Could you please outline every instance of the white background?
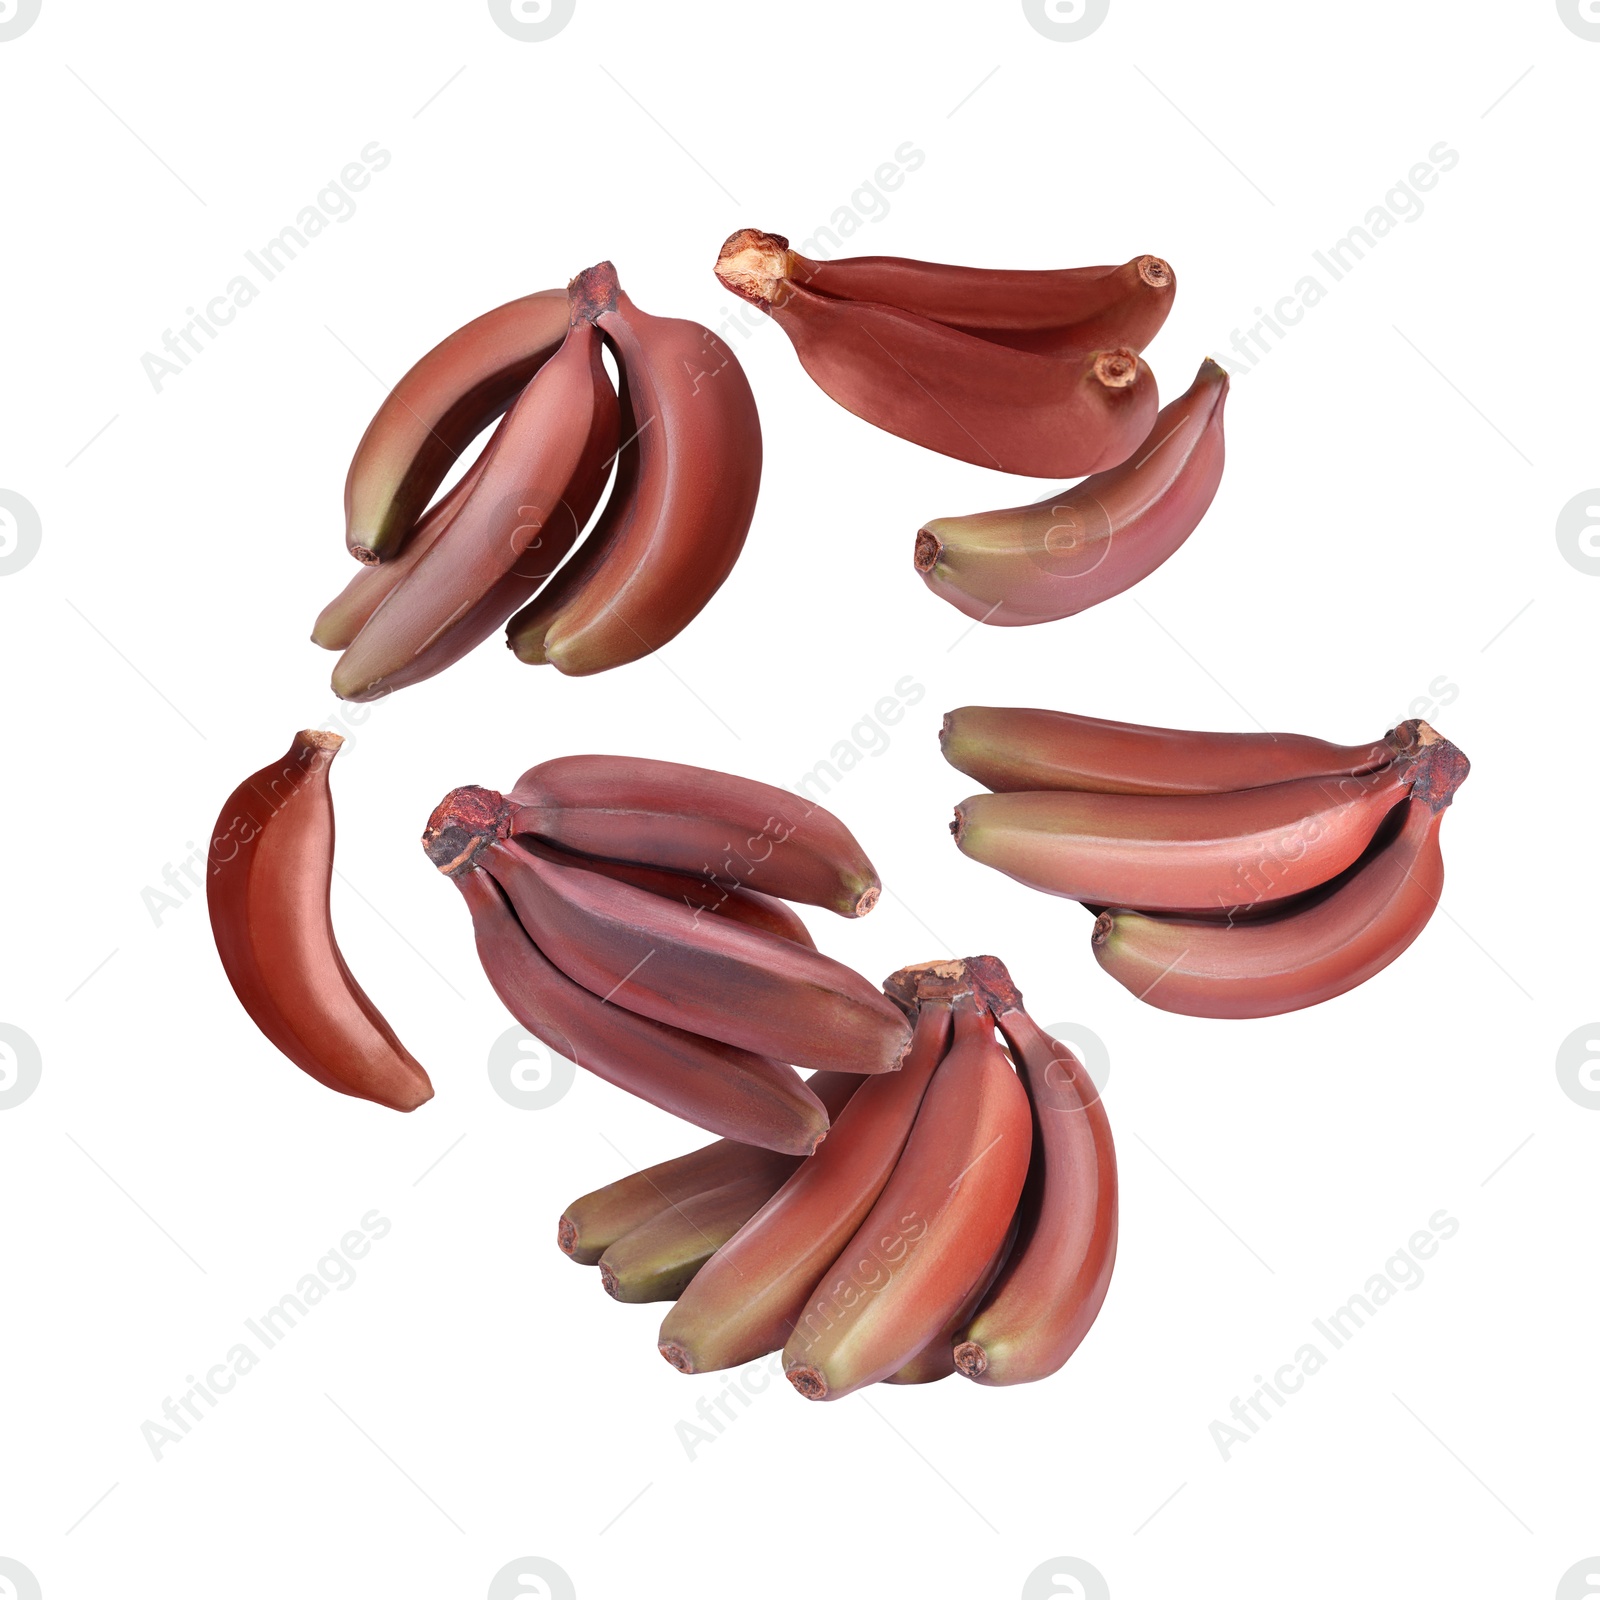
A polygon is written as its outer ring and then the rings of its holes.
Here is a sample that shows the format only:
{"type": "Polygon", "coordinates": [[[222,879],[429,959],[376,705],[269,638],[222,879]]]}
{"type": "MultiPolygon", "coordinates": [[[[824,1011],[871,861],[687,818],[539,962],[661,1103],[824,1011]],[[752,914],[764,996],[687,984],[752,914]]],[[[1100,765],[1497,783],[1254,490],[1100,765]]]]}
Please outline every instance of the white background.
{"type": "Polygon", "coordinates": [[[236,8],[45,3],[35,26],[0,47],[0,141],[7,153],[0,484],[38,508],[42,549],[0,584],[0,661],[8,691],[6,1023],[38,1044],[41,1086],[0,1121],[0,1555],[27,1566],[46,1596],[480,1595],[515,1557],[558,1563],[580,1597],[1084,1593],[1035,1569],[1059,1556],[1092,1563],[1113,1596],[1552,1595],[1572,1564],[1595,1555],[1594,1112],[1561,1090],[1557,1048],[1595,1016],[1592,625],[1600,581],[1559,553],[1557,513],[1595,481],[1594,105],[1600,54],[1545,3],[1363,10],[1118,1],[1090,39],[1052,42],[1013,3],[826,9],[579,3],[558,37],[518,43],[479,4],[236,8]],[[306,725],[341,726],[310,620],[354,569],[342,548],[341,482],[381,385],[470,315],[610,257],[642,308],[721,324],[739,311],[709,270],[723,236],[745,224],[807,237],[845,206],[864,217],[850,249],[1008,267],[1171,259],[1180,290],[1150,357],[1168,399],[1444,140],[1460,162],[1233,392],[1224,486],[1190,544],[1140,588],[1071,621],[1022,631],[972,627],[919,583],[909,558],[920,520],[1026,501],[1049,489],[939,458],[860,424],[808,383],[778,329],[729,330],[764,415],[766,478],[745,558],[705,613],[658,658],[588,681],[518,666],[496,642],[343,728],[335,918],[351,966],[435,1079],[437,1099],[409,1119],[320,1090],[259,1038],[222,979],[199,896],[153,917],[142,893],[200,845],[225,794],[306,725]],[[691,1457],[678,1428],[722,1382],[679,1377],[653,1351],[659,1308],[616,1306],[553,1246],[555,1217],[573,1195],[698,1142],[692,1130],[586,1076],[548,1110],[515,1110],[490,1085],[487,1054],[509,1023],[476,966],[464,909],[415,844],[433,802],[457,783],[504,784],[539,758],[589,749],[671,757],[792,786],[908,676],[926,694],[826,798],[870,850],[890,891],[865,924],[808,916],[824,949],[876,978],[911,960],[992,950],[1007,960],[1041,1022],[1088,1027],[1107,1043],[1123,1188],[1121,1260],[1099,1325],[1061,1376],[1021,1391],[881,1388],[823,1407],[771,1383],[691,1457]],[[1288,729],[1354,742],[1421,711],[1475,764],[1447,822],[1444,908],[1404,960],[1334,1004],[1257,1024],[1204,1023],[1144,1008],[1097,970],[1086,916],[959,857],[944,824],[971,784],[938,758],[940,712],[960,703],[1043,705],[1178,727],[1288,729]],[[375,1207],[393,1228],[331,1296],[158,1463],[140,1429],[375,1207]],[[1208,1430],[1442,1208],[1458,1234],[1257,1436],[1224,1461],[1208,1430]],[[158,394],[140,361],[375,140],[393,159],[334,224],[158,394]],[[926,158],[882,204],[861,183],[908,141],[926,158]]]}

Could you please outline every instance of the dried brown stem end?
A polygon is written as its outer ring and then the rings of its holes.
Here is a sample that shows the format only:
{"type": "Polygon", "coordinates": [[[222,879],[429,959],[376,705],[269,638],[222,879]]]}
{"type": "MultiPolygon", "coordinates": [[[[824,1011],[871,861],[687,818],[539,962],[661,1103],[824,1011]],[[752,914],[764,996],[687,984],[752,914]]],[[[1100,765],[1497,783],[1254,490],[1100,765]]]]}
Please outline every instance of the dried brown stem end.
{"type": "Polygon", "coordinates": [[[620,1298],[615,1271],[602,1260],[599,1269],[601,1283],[607,1294],[615,1298],[620,1298]]]}
{"type": "Polygon", "coordinates": [[[857,917],[865,916],[873,910],[878,902],[881,895],[881,889],[877,887],[870,887],[861,894],[856,903],[853,914],[857,917]]]}
{"type": "Polygon", "coordinates": [[[918,1007],[922,1002],[953,1003],[973,993],[973,983],[963,961],[936,960],[903,967],[885,979],[882,986],[885,993],[902,1011],[914,1018],[918,1007]]]}
{"type": "Polygon", "coordinates": [[[1436,813],[1450,804],[1456,791],[1470,773],[1470,763],[1462,751],[1452,743],[1438,735],[1423,722],[1419,727],[1430,737],[1424,740],[1422,752],[1416,757],[1416,774],[1411,791],[1412,798],[1427,803],[1436,813]]]}
{"type": "Polygon", "coordinates": [[[1098,354],[1093,363],[1093,375],[1107,389],[1116,390],[1130,387],[1138,376],[1138,357],[1133,351],[1123,348],[1098,354]]]}
{"type": "Polygon", "coordinates": [[[684,1346],[676,1341],[663,1341],[658,1344],[658,1350],[665,1360],[676,1370],[685,1374],[693,1374],[696,1370],[691,1354],[684,1346]]]}
{"type": "Polygon", "coordinates": [[[1139,257],[1138,268],[1139,275],[1143,282],[1155,289],[1168,289],[1175,283],[1175,275],[1169,264],[1161,258],[1151,255],[1139,257]]]}
{"type": "Polygon", "coordinates": [[[603,261],[578,274],[569,282],[568,291],[571,323],[575,324],[580,320],[593,320],[616,307],[621,288],[616,269],[610,261],[603,261]]]}
{"type": "Polygon", "coordinates": [[[510,834],[515,807],[497,792],[480,786],[465,786],[451,791],[433,811],[421,841],[425,852],[438,870],[450,876],[457,876],[473,867],[479,855],[494,840],[506,838],[510,834]]]}
{"type": "Polygon", "coordinates": [[[925,527],[917,532],[915,543],[914,556],[914,566],[919,573],[926,574],[932,571],[938,563],[943,549],[942,542],[925,527]]]}
{"type": "Polygon", "coordinates": [[[1111,936],[1115,923],[1114,915],[1108,910],[1097,915],[1091,935],[1091,944],[1095,949],[1103,946],[1111,936]]]}
{"type": "Polygon", "coordinates": [[[829,1392],[826,1380],[822,1373],[812,1366],[798,1366],[787,1371],[786,1375],[791,1384],[803,1397],[813,1400],[825,1400],[829,1392]]]}
{"type": "Polygon", "coordinates": [[[965,958],[964,963],[977,993],[996,1016],[1012,1011],[1021,1011],[1024,1007],[1022,997],[1003,962],[991,954],[965,958]]]}
{"type": "Polygon", "coordinates": [[[981,1345],[973,1341],[965,1341],[954,1348],[953,1355],[954,1363],[958,1371],[969,1378],[978,1379],[986,1373],[989,1364],[987,1356],[981,1345]]]}
{"type": "Polygon", "coordinates": [[[787,238],[747,227],[732,234],[722,247],[713,271],[728,289],[764,309],[775,303],[791,276],[792,258],[787,238]]]}
{"type": "Polygon", "coordinates": [[[557,1243],[562,1252],[568,1255],[572,1255],[577,1245],[577,1227],[568,1217],[564,1216],[558,1222],[557,1243]]]}

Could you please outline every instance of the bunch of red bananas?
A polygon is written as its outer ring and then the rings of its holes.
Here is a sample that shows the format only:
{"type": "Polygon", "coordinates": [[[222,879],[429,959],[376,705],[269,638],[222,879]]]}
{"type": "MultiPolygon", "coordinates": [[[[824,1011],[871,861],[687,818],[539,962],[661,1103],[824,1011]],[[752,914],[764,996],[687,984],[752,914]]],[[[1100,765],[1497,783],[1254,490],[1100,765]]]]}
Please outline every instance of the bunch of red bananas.
{"type": "Polygon", "coordinates": [[[1072,615],[1134,585],[1174,553],[1204,517],[1221,479],[1227,374],[1208,359],[1188,392],[1159,413],[1155,378],[1139,354],[1160,329],[1175,298],[1175,275],[1165,260],[1147,254],[1119,266],[1037,271],[977,269],[884,256],[810,261],[780,236],[744,228],[725,242],[714,270],[727,288],[769,314],[788,334],[808,375],[844,409],[902,438],[976,465],[1029,476],[1092,476],[1034,505],[928,522],[916,536],[914,563],[930,589],[971,617],[999,626],[1028,625],[1072,615]]]}
{"type": "Polygon", "coordinates": [[[924,1383],[959,1372],[983,1384],[1034,1382],[1059,1370],[1091,1327],[1107,1292],[1117,1244],[1117,1176],[1110,1128],[1097,1089],[1073,1054],[1033,1023],[1001,962],[988,956],[905,968],[886,981],[885,991],[913,1021],[912,1045],[898,1072],[868,1077],[824,1071],[809,1080],[834,1117],[827,1140],[809,1158],[785,1158],[725,1140],[629,1176],[572,1202],[559,1221],[558,1244],[576,1262],[599,1265],[603,1286],[620,1301],[675,1301],[660,1328],[659,1350],[677,1371],[703,1373],[733,1367],[779,1350],[791,1385],[810,1400],[835,1399],[874,1382],[924,1383]]]}
{"type": "Polygon", "coordinates": [[[627,1091],[727,1139],[794,1156],[809,1155],[830,1127],[828,1105],[795,1069],[851,1074],[893,1074],[911,1044],[911,1030],[899,1009],[855,971],[820,953],[786,900],[821,906],[850,918],[867,913],[879,897],[880,879],[858,843],[837,817],[791,794],[750,780],[680,764],[613,756],[572,756],[534,766],[505,794],[474,786],[453,790],[436,808],[422,841],[431,861],[455,882],[471,912],[480,962],[499,997],[520,1024],[554,1050],[627,1091]]]}
{"type": "Polygon", "coordinates": [[[962,852],[1031,887],[1080,901],[1097,914],[1091,942],[1100,965],[1138,998],[1165,1010],[1206,1017],[1256,1018],[1311,1006],[1346,992],[1387,966],[1415,940],[1432,915],[1443,887],[1441,817],[1470,768],[1462,752],[1421,720],[1403,723],[1375,744],[1349,747],[1297,735],[1183,732],[1041,710],[967,707],[946,714],[940,740],[946,760],[993,791],[957,805],[952,832],[962,852]]]}
{"type": "Polygon", "coordinates": [[[543,291],[493,310],[450,335],[407,372],[380,407],[358,446],[346,484],[347,543],[365,569],[322,611],[311,636],[320,646],[341,651],[332,686],[346,700],[368,700],[442,672],[506,622],[508,644],[518,659],[582,676],[625,664],[661,648],[697,615],[732,570],[754,513],[762,460],[759,418],[743,371],[727,346],[697,322],[649,316],[630,302],[608,261],[582,272],[565,290],[543,291]],[[455,461],[497,417],[498,425],[464,476],[430,506],[455,461]],[[620,400],[600,358],[603,345],[612,349],[621,378],[620,400]],[[604,508],[584,535],[610,480],[604,508]]]}

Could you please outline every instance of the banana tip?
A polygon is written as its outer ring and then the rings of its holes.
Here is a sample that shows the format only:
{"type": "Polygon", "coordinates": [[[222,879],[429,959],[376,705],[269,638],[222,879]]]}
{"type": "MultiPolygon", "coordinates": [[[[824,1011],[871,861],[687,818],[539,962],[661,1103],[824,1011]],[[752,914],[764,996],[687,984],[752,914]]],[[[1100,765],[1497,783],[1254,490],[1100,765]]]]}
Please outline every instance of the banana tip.
{"type": "Polygon", "coordinates": [[[826,1378],[817,1368],[807,1365],[803,1365],[787,1369],[786,1377],[799,1394],[808,1399],[821,1401],[828,1398],[829,1390],[826,1378]]]}
{"type": "Polygon", "coordinates": [[[856,901],[853,911],[854,917],[861,917],[866,915],[874,909],[881,896],[881,886],[873,885],[865,889],[856,901]]]}
{"type": "Polygon", "coordinates": [[[1115,390],[1123,389],[1133,385],[1138,376],[1139,358],[1131,349],[1120,348],[1115,350],[1102,352],[1094,359],[1093,369],[1094,375],[1105,388],[1115,390]]]}
{"type": "Polygon", "coordinates": [[[1112,935],[1115,925],[1115,918],[1113,912],[1105,911],[1097,915],[1091,935],[1091,947],[1097,949],[1105,945],[1112,935]]]}
{"type": "Polygon", "coordinates": [[[920,573],[925,575],[931,572],[937,564],[942,553],[943,547],[942,542],[927,527],[918,531],[915,542],[914,553],[914,567],[920,573]]]}
{"type": "Polygon", "coordinates": [[[1142,281],[1152,288],[1161,289],[1171,288],[1175,282],[1175,274],[1169,263],[1159,257],[1147,254],[1139,258],[1138,269],[1142,281]]]}
{"type": "Polygon", "coordinates": [[[663,1358],[678,1372],[686,1374],[693,1374],[697,1371],[691,1354],[681,1343],[671,1340],[663,1340],[658,1345],[658,1349],[663,1358]]]}
{"type": "Polygon", "coordinates": [[[981,1345],[974,1341],[968,1340],[957,1345],[953,1352],[953,1360],[957,1370],[967,1377],[973,1379],[981,1378],[986,1372],[989,1364],[987,1356],[981,1345]]]}
{"type": "Polygon", "coordinates": [[[599,1265],[599,1272],[601,1283],[607,1294],[613,1298],[620,1299],[621,1297],[616,1276],[613,1268],[602,1259],[599,1265]]]}
{"type": "Polygon", "coordinates": [[[558,1222],[557,1240],[558,1248],[565,1254],[571,1257],[577,1246],[578,1231],[574,1222],[564,1214],[558,1222]]]}

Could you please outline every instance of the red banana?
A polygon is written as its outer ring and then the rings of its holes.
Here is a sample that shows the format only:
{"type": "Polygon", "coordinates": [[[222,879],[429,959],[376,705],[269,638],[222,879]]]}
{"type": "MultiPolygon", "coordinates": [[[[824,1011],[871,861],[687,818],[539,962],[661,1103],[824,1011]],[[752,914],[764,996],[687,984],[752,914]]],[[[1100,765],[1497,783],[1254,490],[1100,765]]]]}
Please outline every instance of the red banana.
{"type": "Polygon", "coordinates": [[[573,323],[561,348],[530,381],[485,448],[483,473],[453,518],[446,537],[440,537],[374,613],[336,665],[332,687],[341,698],[366,701],[438,673],[481,642],[548,577],[574,543],[601,496],[618,445],[618,400],[601,361],[601,342],[591,323],[581,318],[573,323]]]}
{"type": "Polygon", "coordinates": [[[516,806],[514,829],[586,855],[638,862],[704,876],[717,885],[743,885],[777,897],[825,907],[847,916],[863,915],[874,907],[882,888],[876,870],[849,830],[829,811],[787,791],[744,778],[679,763],[619,756],[581,755],[549,760],[525,772],[507,796],[516,806]]]}
{"type": "Polygon", "coordinates": [[[459,455],[517,396],[564,340],[569,319],[566,291],[555,288],[520,298],[470,321],[423,356],[394,386],[367,427],[351,463],[345,489],[346,543],[356,558],[369,565],[395,557],[411,537],[417,521],[459,455]]]}
{"type": "Polygon", "coordinates": [[[895,1372],[882,1381],[897,1385],[917,1385],[939,1381],[958,1371],[955,1359],[955,1340],[987,1293],[1009,1256],[1018,1231],[1018,1214],[1014,1214],[1011,1225],[1004,1240],[957,1310],[928,1343],[895,1372]]]}
{"type": "Polygon", "coordinates": [[[1155,379],[1134,350],[1102,349],[1059,359],[1001,345],[892,306],[832,299],[773,273],[749,270],[750,255],[786,249],[786,242],[745,229],[725,243],[717,270],[726,287],[770,315],[787,333],[805,370],[832,399],[855,415],[897,436],[976,465],[1032,476],[1079,476],[1125,461],[1151,429],[1158,407],[1155,379]]]}
{"type": "Polygon", "coordinates": [[[326,1087],[407,1112],[433,1097],[429,1079],[349,972],[334,937],[329,906],[335,826],[327,769],[344,740],[337,734],[308,729],[297,734],[286,755],[245,780],[222,806],[209,847],[207,889],[212,932],[225,972],[241,1004],[268,1040],[293,1062],[326,1087]]]}
{"type": "Polygon", "coordinates": [[[1334,777],[1366,773],[1417,747],[1419,723],[1404,723],[1377,742],[1347,747],[1296,734],[1190,732],[1113,721],[1049,710],[969,706],[946,713],[940,732],[941,751],[951,765],[996,792],[1054,789],[1146,795],[1224,792],[1320,776],[1334,777]]]}
{"type": "Polygon", "coordinates": [[[461,849],[434,836],[453,835],[461,812],[481,806],[480,815],[490,818],[486,832],[466,847],[464,860],[478,859],[497,878],[531,937],[553,964],[593,994],[654,1020],[805,1067],[866,1073],[896,1070],[909,1043],[910,1031],[897,1009],[855,972],[821,953],[723,919],[699,917],[689,908],[593,872],[544,859],[496,830],[507,828],[506,803],[488,790],[458,790],[441,805],[430,828],[430,853],[443,870],[460,870],[461,849]]]}
{"type": "Polygon", "coordinates": [[[1438,836],[1444,811],[1469,769],[1465,756],[1447,741],[1438,741],[1417,758],[1421,769],[1397,824],[1392,821],[1359,865],[1308,908],[1229,924],[1162,918],[1122,910],[1098,916],[1091,941],[1100,966],[1138,998],[1161,1009],[1192,1016],[1245,1018],[1275,1015],[1332,1000],[1382,970],[1409,946],[1427,924],[1442,892],[1444,871],[1438,836]]]}
{"type": "Polygon", "coordinates": [[[932,1074],[945,1054],[950,1035],[953,995],[925,1000],[916,1019],[911,1048],[900,1071],[867,1080],[832,1124],[828,1140],[709,1261],[662,1323],[657,1347],[665,1359],[680,1372],[701,1373],[738,1365],[783,1347],[815,1286],[861,1226],[898,1162],[932,1074]]]}
{"type": "Polygon", "coordinates": [[[1389,811],[1406,796],[1416,772],[1415,758],[1407,758],[1360,777],[1303,779],[1228,793],[1169,796],[1128,796],[1050,791],[976,795],[958,805],[952,831],[962,852],[1036,889],[1082,901],[1158,910],[1272,901],[1316,887],[1357,861],[1389,811]]]}
{"type": "Polygon", "coordinates": [[[518,835],[520,843],[546,853],[547,858],[571,864],[678,902],[697,912],[718,915],[815,950],[816,946],[807,928],[788,904],[774,897],[735,885],[726,887],[690,873],[629,862],[620,862],[562,850],[530,835],[518,835]]]}
{"type": "Polygon", "coordinates": [[[549,1047],[616,1086],[698,1126],[739,1142],[794,1155],[808,1155],[826,1135],[827,1117],[821,1103],[789,1066],[680,1029],[667,1027],[599,997],[561,974],[529,937],[494,880],[476,866],[452,874],[472,914],[479,958],[493,988],[516,1020],[549,1047]]]}
{"type": "Polygon", "coordinates": [[[898,1371],[948,1323],[998,1251],[1010,1226],[1028,1169],[1030,1141],[1028,1101],[1006,1054],[996,1041],[988,1012],[969,1002],[957,1010],[954,1042],[930,1083],[899,1162],[860,1230],[816,1288],[782,1355],[787,1377],[801,1395],[818,1400],[837,1398],[898,1371]]]}
{"type": "Polygon", "coordinates": [[[1071,616],[1132,587],[1166,561],[1188,538],[1209,508],[1221,480],[1224,459],[1223,414],[1229,375],[1208,358],[1188,392],[1161,411],[1144,443],[1124,462],[1059,491],[1052,499],[1009,509],[930,521],[916,535],[913,565],[931,590],[968,616],[994,626],[1026,626],[1071,616]]]}
{"type": "Polygon", "coordinates": [[[1019,1230],[1010,1256],[976,1312],[958,1336],[952,1363],[965,1375],[989,1386],[1033,1382],[1059,1371],[1091,1327],[1107,1294],[1115,1259],[1118,1223],[1117,1169],[1111,1131],[1097,1087],[1072,1052],[1049,1037],[1023,1010],[1021,998],[999,961],[981,957],[975,965],[1028,1092],[1034,1124],[1032,1161],[1019,1210],[1019,1230]]]}
{"type": "Polygon", "coordinates": [[[623,291],[608,261],[580,274],[569,287],[575,317],[592,321],[612,348],[622,372],[630,424],[617,486],[596,529],[546,591],[508,624],[508,643],[521,661],[552,664],[565,674],[586,675],[635,661],[668,643],[704,608],[736,564],[754,513],[763,458],[760,425],[753,396],[740,364],[725,344],[701,324],[643,314],[623,291]]]}

